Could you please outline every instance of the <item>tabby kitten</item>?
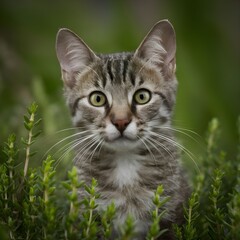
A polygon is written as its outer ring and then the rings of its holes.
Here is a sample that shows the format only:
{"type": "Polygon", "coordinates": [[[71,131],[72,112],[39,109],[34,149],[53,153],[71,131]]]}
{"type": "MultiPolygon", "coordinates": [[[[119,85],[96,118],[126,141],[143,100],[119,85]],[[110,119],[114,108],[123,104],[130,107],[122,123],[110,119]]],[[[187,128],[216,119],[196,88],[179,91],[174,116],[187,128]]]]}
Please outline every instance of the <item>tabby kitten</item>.
{"type": "MultiPolygon", "coordinates": [[[[66,100],[71,112],[74,126],[79,130],[78,139],[75,144],[76,150],[75,163],[79,171],[79,178],[90,184],[93,177],[98,180],[98,190],[101,194],[98,204],[100,209],[105,209],[107,205],[114,201],[117,209],[115,224],[115,237],[117,233],[119,224],[123,223],[129,214],[133,215],[136,226],[136,239],[144,239],[148,230],[151,218],[151,211],[153,207],[152,198],[157,186],[163,184],[166,196],[171,196],[166,206],[167,211],[160,226],[170,227],[172,223],[181,223],[183,219],[182,212],[182,206],[186,199],[188,187],[184,179],[179,160],[179,152],[171,130],[171,118],[176,95],[177,83],[175,75],[175,63],[176,43],[174,30],[169,21],[164,20],[157,23],[146,36],[136,51],[132,53],[96,54],[88,47],[84,41],[71,31],[67,29],[60,29],[57,35],[56,48],[57,55],[61,68],[64,83],[66,100]]],[[[170,239],[171,232],[167,234],[166,239],[170,239]]],[[[80,197],[85,193],[79,192],[80,197]]]]}

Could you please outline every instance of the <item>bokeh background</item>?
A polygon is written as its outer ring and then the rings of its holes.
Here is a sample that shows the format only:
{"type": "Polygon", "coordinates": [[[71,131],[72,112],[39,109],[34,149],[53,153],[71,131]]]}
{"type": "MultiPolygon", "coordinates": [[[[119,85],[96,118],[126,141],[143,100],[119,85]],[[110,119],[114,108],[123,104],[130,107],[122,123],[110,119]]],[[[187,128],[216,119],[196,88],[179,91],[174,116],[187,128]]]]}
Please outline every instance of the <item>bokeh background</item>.
{"type": "MultiPolygon", "coordinates": [[[[0,146],[11,132],[15,132],[19,138],[25,134],[23,126],[23,115],[27,106],[34,100],[39,104],[39,114],[43,119],[42,127],[44,131],[43,138],[46,139],[57,131],[71,126],[70,119],[62,94],[62,82],[60,78],[60,71],[55,52],[55,39],[58,29],[62,27],[70,28],[81,36],[94,51],[103,53],[135,50],[145,35],[156,22],[162,19],[169,19],[175,27],[177,38],[177,74],[179,85],[174,122],[176,126],[190,129],[196,132],[204,139],[208,123],[213,117],[219,118],[222,128],[221,145],[230,155],[236,153],[236,143],[238,139],[236,126],[237,118],[240,112],[240,0],[204,0],[198,1],[184,0],[180,1],[156,0],[124,0],[120,1],[108,0],[71,0],[67,1],[61,0],[56,1],[40,0],[0,0],[0,146]]],[[[191,140],[186,143],[188,148],[194,152],[198,144],[193,144],[191,140]]]]}

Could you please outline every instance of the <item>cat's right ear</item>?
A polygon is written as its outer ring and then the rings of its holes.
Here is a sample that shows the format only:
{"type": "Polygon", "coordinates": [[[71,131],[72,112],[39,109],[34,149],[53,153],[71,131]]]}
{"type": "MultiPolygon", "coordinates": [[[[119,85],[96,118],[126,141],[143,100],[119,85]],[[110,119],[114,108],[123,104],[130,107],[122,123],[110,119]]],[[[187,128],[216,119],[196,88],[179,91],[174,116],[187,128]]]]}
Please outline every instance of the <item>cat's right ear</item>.
{"type": "Polygon", "coordinates": [[[140,58],[146,62],[160,69],[164,75],[168,78],[172,78],[172,77],[175,72],[176,67],[175,66],[176,42],[176,38],[174,29],[171,23],[167,20],[163,20],[156,23],[144,39],[136,51],[134,56],[140,58]]]}
{"type": "Polygon", "coordinates": [[[76,80],[75,78],[77,74],[82,72],[90,63],[94,61],[98,58],[90,48],[85,44],[83,40],[74,33],[68,29],[63,28],[58,31],[56,41],[56,49],[57,57],[61,67],[63,80],[66,86],[72,88],[75,84],[76,80]]]}

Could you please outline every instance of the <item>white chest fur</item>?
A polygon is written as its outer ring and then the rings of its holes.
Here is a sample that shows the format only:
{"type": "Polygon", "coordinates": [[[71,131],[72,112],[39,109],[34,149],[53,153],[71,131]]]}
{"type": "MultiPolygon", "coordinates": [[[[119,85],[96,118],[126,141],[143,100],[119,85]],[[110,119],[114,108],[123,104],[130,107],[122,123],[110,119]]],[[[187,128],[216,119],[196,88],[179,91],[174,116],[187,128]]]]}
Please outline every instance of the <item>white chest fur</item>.
{"type": "Polygon", "coordinates": [[[135,181],[137,181],[139,177],[138,172],[141,166],[140,161],[141,161],[140,156],[137,155],[133,153],[127,152],[117,152],[114,158],[116,166],[113,172],[111,181],[115,184],[114,185],[121,188],[126,185],[133,185],[135,181]]]}

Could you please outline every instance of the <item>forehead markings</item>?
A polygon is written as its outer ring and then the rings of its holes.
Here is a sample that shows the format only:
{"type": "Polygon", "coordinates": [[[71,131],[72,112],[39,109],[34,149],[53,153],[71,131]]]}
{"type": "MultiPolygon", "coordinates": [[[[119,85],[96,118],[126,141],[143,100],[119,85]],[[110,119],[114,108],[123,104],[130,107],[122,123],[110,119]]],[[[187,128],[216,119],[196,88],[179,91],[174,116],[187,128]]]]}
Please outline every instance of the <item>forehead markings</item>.
{"type": "Polygon", "coordinates": [[[94,82],[94,86],[97,88],[100,88],[100,83],[98,79],[97,78],[94,82]]]}
{"type": "Polygon", "coordinates": [[[102,84],[102,88],[105,88],[107,83],[107,79],[104,69],[105,68],[101,69],[101,78],[100,79],[102,84]]]}
{"type": "Polygon", "coordinates": [[[136,77],[133,71],[131,70],[129,74],[131,84],[134,86],[135,86],[136,82],[136,77]]]}
{"type": "Polygon", "coordinates": [[[141,72],[141,68],[139,71],[139,65],[138,67],[134,61],[132,65],[131,64],[131,69],[128,74],[129,75],[130,83],[131,83],[133,87],[138,87],[144,84],[145,82],[146,75],[145,77],[141,72]]]}
{"type": "Polygon", "coordinates": [[[140,77],[140,80],[138,85],[140,86],[144,84],[144,81],[143,77],[140,77]]]}
{"type": "Polygon", "coordinates": [[[110,78],[111,82],[113,82],[113,78],[114,78],[112,70],[112,61],[108,60],[107,63],[107,72],[110,78]]]}
{"type": "Polygon", "coordinates": [[[115,74],[115,81],[118,83],[122,83],[123,81],[123,60],[117,59],[119,60],[115,60],[113,63],[113,67],[115,74]]]}
{"type": "Polygon", "coordinates": [[[127,78],[127,75],[129,75],[129,65],[131,58],[131,56],[130,55],[125,58],[107,58],[102,70],[104,76],[102,77],[106,78],[106,76],[107,76],[111,83],[116,83],[118,84],[125,83],[127,78]]]}
{"type": "Polygon", "coordinates": [[[125,59],[123,62],[123,82],[126,82],[126,75],[128,68],[129,63],[129,59],[125,59]]]}

